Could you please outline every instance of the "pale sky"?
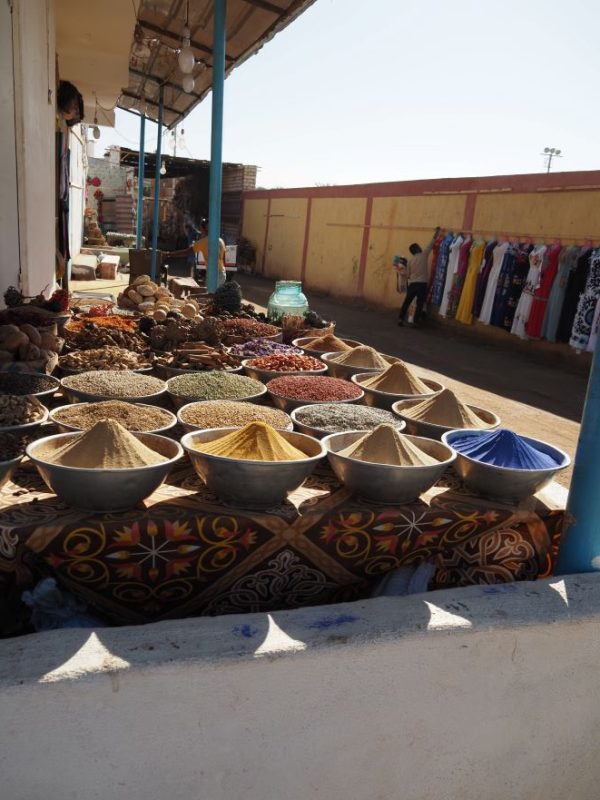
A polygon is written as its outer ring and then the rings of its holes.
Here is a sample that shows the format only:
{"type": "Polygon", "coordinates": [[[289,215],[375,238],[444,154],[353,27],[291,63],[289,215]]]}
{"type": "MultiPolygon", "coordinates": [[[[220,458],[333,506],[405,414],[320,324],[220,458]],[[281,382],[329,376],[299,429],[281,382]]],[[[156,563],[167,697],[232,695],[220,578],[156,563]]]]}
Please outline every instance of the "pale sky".
{"type": "MultiPolygon", "coordinates": [[[[554,162],[553,171],[600,169],[598,88],[600,84],[599,9],[597,0],[360,0],[319,0],[226,80],[223,160],[259,165],[257,184],[268,188],[534,172],[544,170],[543,147],[559,147],[565,156],[554,162]]],[[[210,95],[182,124],[189,156],[210,158],[210,95]]],[[[137,147],[139,122],[127,112],[117,111],[116,130],[104,128],[95,152],[99,157],[109,143],[137,147]]],[[[147,150],[155,150],[156,125],[147,126],[147,150]]]]}

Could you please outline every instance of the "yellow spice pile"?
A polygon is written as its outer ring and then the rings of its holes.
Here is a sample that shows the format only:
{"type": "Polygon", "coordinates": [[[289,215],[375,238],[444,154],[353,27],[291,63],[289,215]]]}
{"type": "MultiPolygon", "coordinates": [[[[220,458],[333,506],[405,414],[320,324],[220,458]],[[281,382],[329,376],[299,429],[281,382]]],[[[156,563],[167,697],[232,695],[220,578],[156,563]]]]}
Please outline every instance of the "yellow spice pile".
{"type": "Polygon", "coordinates": [[[256,461],[284,461],[304,459],[309,457],[302,451],[292,445],[279,433],[271,426],[263,422],[252,422],[239,429],[210,442],[197,442],[193,446],[198,451],[217,456],[256,461]]]}

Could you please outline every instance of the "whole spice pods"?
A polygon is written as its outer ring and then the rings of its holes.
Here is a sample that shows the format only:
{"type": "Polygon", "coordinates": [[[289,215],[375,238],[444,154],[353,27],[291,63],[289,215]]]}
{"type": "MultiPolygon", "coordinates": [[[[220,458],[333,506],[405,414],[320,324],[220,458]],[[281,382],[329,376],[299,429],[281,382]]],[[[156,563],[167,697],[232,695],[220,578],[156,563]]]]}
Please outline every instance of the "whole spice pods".
{"type": "Polygon", "coordinates": [[[356,399],[362,395],[362,390],[357,385],[340,379],[322,376],[307,376],[292,375],[274,378],[267,383],[268,392],[290,399],[311,402],[320,402],[350,400],[356,399]]]}
{"type": "Polygon", "coordinates": [[[132,332],[136,332],[138,325],[137,319],[117,314],[108,314],[110,315],[92,316],[87,316],[81,319],[70,320],[65,329],[70,332],[78,332],[93,326],[110,329],[132,332]]]}
{"type": "Polygon", "coordinates": [[[109,346],[104,348],[76,351],[59,357],[59,365],[62,369],[79,371],[94,370],[119,370],[128,369],[132,370],[150,368],[152,365],[146,357],[123,348],[109,346]]]}
{"type": "Polygon", "coordinates": [[[45,408],[35,397],[19,395],[0,395],[0,427],[8,427],[28,424],[39,420],[43,418],[45,413],[45,408]]]}
{"type": "Polygon", "coordinates": [[[66,346],[69,351],[96,349],[103,347],[120,347],[138,353],[148,352],[148,343],[137,333],[117,328],[107,328],[90,325],[78,331],[65,331],[66,346]]]}
{"type": "Polygon", "coordinates": [[[262,323],[252,319],[236,318],[231,319],[226,319],[222,321],[224,333],[224,340],[226,344],[242,343],[254,338],[273,336],[281,333],[280,329],[267,323],[262,323]]]}
{"type": "Polygon", "coordinates": [[[175,369],[202,370],[230,370],[236,368],[240,365],[240,360],[230,355],[223,346],[212,346],[202,342],[190,342],[182,346],[173,353],[159,356],[155,362],[157,366],[175,369]]]}
{"type": "Polygon", "coordinates": [[[290,354],[276,354],[252,359],[247,362],[247,366],[263,370],[281,372],[295,372],[321,370],[323,369],[323,362],[316,358],[310,356],[290,354]]]}
{"type": "Polygon", "coordinates": [[[0,395],[31,395],[41,392],[49,391],[58,387],[56,379],[52,377],[33,373],[0,373],[0,395]]]}

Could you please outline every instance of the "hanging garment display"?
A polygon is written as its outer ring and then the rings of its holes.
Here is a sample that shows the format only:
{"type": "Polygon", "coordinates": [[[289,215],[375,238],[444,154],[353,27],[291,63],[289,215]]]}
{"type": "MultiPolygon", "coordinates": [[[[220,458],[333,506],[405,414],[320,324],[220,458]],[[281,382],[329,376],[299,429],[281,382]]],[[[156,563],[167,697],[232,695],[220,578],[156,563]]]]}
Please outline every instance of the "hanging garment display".
{"type": "Polygon", "coordinates": [[[480,270],[483,266],[483,258],[486,245],[485,240],[477,240],[472,245],[469,253],[467,271],[455,316],[456,320],[465,324],[472,324],[473,320],[473,315],[472,310],[475,294],[477,280],[480,270]]]}
{"type": "Polygon", "coordinates": [[[524,287],[516,309],[511,332],[521,338],[527,338],[526,330],[526,326],[533,301],[533,296],[539,285],[541,271],[545,254],[547,249],[546,245],[537,245],[531,252],[529,256],[529,269],[524,287]]]}
{"type": "Polygon", "coordinates": [[[578,350],[585,350],[589,342],[597,303],[600,296],[600,250],[595,250],[591,254],[589,269],[584,292],[580,296],[569,342],[572,347],[578,350]]]}
{"type": "Polygon", "coordinates": [[[473,241],[469,235],[463,242],[460,248],[459,253],[458,262],[448,300],[448,306],[446,315],[449,317],[454,317],[462,294],[464,283],[469,261],[469,256],[473,241]]]}
{"type": "Polygon", "coordinates": [[[577,261],[575,269],[570,273],[556,336],[556,340],[562,342],[569,342],[580,297],[584,291],[590,266],[592,250],[588,248],[582,251],[577,261]]]}
{"type": "Polygon", "coordinates": [[[434,305],[439,306],[442,300],[451,245],[454,237],[453,233],[449,232],[443,239],[440,245],[437,262],[434,269],[430,297],[430,302],[434,305]]]}
{"type": "Polygon", "coordinates": [[[600,299],[596,302],[596,307],[592,323],[590,335],[587,346],[586,345],[586,350],[590,352],[594,352],[596,347],[597,342],[600,323],[600,299]]]}
{"type": "Polygon", "coordinates": [[[428,302],[431,302],[431,292],[440,250],[441,245],[444,239],[444,235],[440,234],[435,240],[432,248],[430,261],[431,267],[429,278],[428,302]]]}
{"type": "Polygon", "coordinates": [[[509,249],[510,245],[508,240],[500,243],[494,248],[492,258],[492,265],[489,274],[484,298],[479,316],[479,321],[489,325],[494,302],[496,289],[501,270],[505,255],[509,249]]]}
{"type": "Polygon", "coordinates": [[[480,314],[486,292],[487,284],[493,261],[493,252],[497,244],[496,240],[492,240],[486,245],[483,262],[477,280],[474,303],[473,304],[472,313],[476,318],[480,314]]]}
{"type": "Polygon", "coordinates": [[[576,267],[578,258],[582,249],[578,246],[570,246],[562,250],[559,256],[557,275],[552,286],[542,326],[541,337],[555,343],[562,309],[564,303],[569,277],[576,267]]]}
{"type": "MultiPolygon", "coordinates": [[[[519,244],[516,249],[514,261],[508,287],[502,298],[503,304],[503,314],[502,321],[492,324],[498,324],[510,333],[513,323],[515,314],[526,280],[529,269],[529,256],[534,246],[530,244],[519,244]]],[[[500,319],[500,310],[498,314],[498,319],[500,319]]]]}
{"type": "Polygon", "coordinates": [[[443,293],[439,309],[440,316],[447,316],[450,293],[453,285],[455,275],[458,265],[460,254],[460,249],[465,239],[459,233],[452,242],[450,246],[450,250],[443,293]]]}
{"type": "Polygon", "coordinates": [[[517,250],[517,245],[511,244],[505,253],[502,264],[496,287],[490,320],[490,324],[497,326],[502,326],[504,320],[506,304],[512,283],[512,276],[516,262],[517,250]]]}
{"type": "Polygon", "coordinates": [[[528,320],[526,326],[526,332],[529,338],[535,339],[541,336],[542,325],[547,306],[548,299],[557,273],[559,258],[562,248],[561,244],[556,244],[549,247],[546,252],[542,266],[539,284],[534,296],[528,320]]]}

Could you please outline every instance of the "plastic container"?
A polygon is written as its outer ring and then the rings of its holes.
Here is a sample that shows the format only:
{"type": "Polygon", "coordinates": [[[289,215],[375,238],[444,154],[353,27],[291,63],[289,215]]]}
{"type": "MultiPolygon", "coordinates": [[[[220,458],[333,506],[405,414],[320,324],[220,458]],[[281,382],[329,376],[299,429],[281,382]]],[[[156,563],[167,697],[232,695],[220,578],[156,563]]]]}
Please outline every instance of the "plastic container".
{"type": "Polygon", "coordinates": [[[280,320],[286,314],[302,317],[309,309],[308,301],[302,290],[302,283],[299,281],[276,281],[275,290],[271,295],[268,302],[267,314],[269,321],[276,322],[280,320]]]}

